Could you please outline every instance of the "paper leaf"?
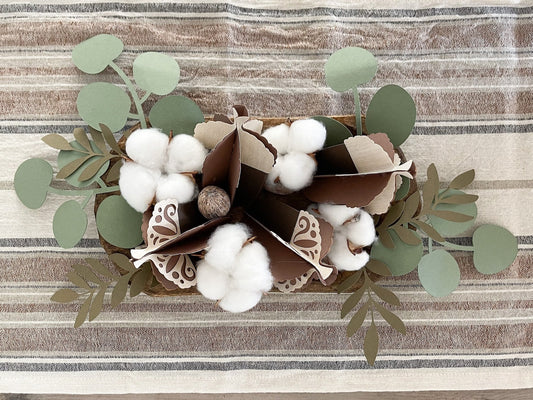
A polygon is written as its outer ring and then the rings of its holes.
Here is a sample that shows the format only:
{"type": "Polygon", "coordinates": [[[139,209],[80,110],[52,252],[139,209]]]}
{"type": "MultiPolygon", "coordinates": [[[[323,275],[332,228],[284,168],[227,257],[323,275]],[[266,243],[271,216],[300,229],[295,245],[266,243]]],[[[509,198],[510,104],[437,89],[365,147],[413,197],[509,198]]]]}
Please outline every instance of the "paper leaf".
{"type": "Polygon", "coordinates": [[[380,238],[373,245],[371,251],[371,258],[375,259],[384,263],[388,266],[393,276],[400,276],[408,273],[415,269],[423,254],[423,247],[422,243],[416,246],[408,245],[402,242],[394,231],[388,231],[394,244],[394,248],[390,249],[384,246],[380,238]]]}
{"type": "Polygon", "coordinates": [[[103,276],[110,278],[114,280],[116,277],[111,271],[97,260],[93,258],[86,258],[85,260],[91,267],[94,271],[102,275],[103,276]]]}
{"type": "Polygon", "coordinates": [[[422,191],[423,207],[429,209],[439,189],[439,179],[437,171],[435,166],[433,163],[428,166],[427,173],[427,180],[423,187],[422,191]]]}
{"type": "Polygon", "coordinates": [[[99,34],[75,46],[72,53],[72,61],[79,69],[86,73],[92,74],[96,74],[104,70],[114,59],[120,55],[123,49],[123,44],[120,39],[112,35],[106,34],[99,34]]]}
{"type": "Polygon", "coordinates": [[[391,305],[396,305],[396,306],[400,305],[400,301],[396,295],[391,291],[373,283],[370,283],[370,286],[373,292],[380,298],[387,303],[391,305]]]}
{"type": "Polygon", "coordinates": [[[14,176],[14,185],[17,196],[22,203],[27,207],[31,209],[37,209],[41,207],[46,199],[48,189],[53,177],[53,170],[51,165],[43,159],[33,158],[24,161],[18,168],[14,176]]]}
{"type": "Polygon", "coordinates": [[[127,120],[131,105],[130,99],[127,93],[119,87],[109,83],[101,82],[95,82],[89,84],[81,89],[78,95],[76,104],[80,117],[92,127],[98,129],[100,123],[105,124],[111,131],[116,132],[123,128],[127,120]]]}
{"type": "Polygon", "coordinates": [[[74,271],[69,271],[71,272],[67,273],[67,278],[75,285],[81,288],[88,289],[86,290],[90,290],[92,289],[90,285],[79,275],[74,271]]]}
{"type": "Polygon", "coordinates": [[[108,170],[107,176],[106,177],[106,181],[109,183],[118,181],[120,177],[120,170],[123,164],[122,160],[117,160],[108,170]]]}
{"type": "Polygon", "coordinates": [[[360,279],[362,274],[362,270],[360,270],[355,272],[342,282],[338,285],[337,290],[338,293],[341,293],[345,291],[357,283],[360,279]]]}
{"type": "Polygon", "coordinates": [[[373,133],[382,132],[387,134],[390,140],[395,147],[399,147],[410,135],[414,126],[416,118],[416,107],[414,102],[409,93],[399,86],[395,85],[387,85],[378,90],[373,97],[367,109],[365,124],[368,132],[373,133]]]}
{"type": "Polygon", "coordinates": [[[175,59],[165,54],[153,52],[141,53],[134,61],[133,66],[133,76],[138,87],[148,92],[154,93],[158,95],[166,95],[174,90],[178,83],[180,75],[180,69],[175,59]]]}
{"type": "Polygon", "coordinates": [[[391,327],[402,334],[406,334],[406,328],[402,320],[396,315],[389,310],[382,306],[378,303],[375,304],[377,310],[391,327]]]}
{"type": "MultiPolygon", "coordinates": [[[[106,161],[102,156],[90,156],[84,153],[75,151],[74,150],[68,151],[61,150],[58,154],[57,162],[60,170],[56,176],[57,179],[64,179],[71,185],[75,187],[85,187],[90,185],[93,183],[105,173],[109,166],[109,161],[106,161]],[[101,160],[102,164],[98,170],[94,171],[90,177],[86,179],[84,179],[88,174],[83,172],[95,162],[101,160]]],[[[70,143],[74,149],[82,150],[82,146],[76,141],[70,143]]],[[[95,143],[91,141],[90,144],[93,152],[97,152],[98,150],[95,143]]]]}
{"type": "Polygon", "coordinates": [[[400,219],[399,223],[405,223],[410,221],[416,213],[420,204],[420,196],[418,190],[408,197],[405,201],[405,205],[403,213],[400,219]]]}
{"type": "Polygon", "coordinates": [[[490,224],[486,224],[477,228],[473,235],[474,257],[474,265],[477,270],[484,274],[493,274],[502,271],[513,263],[516,257],[518,250],[517,238],[510,232],[506,229],[502,227],[490,224]]]}
{"type": "Polygon", "coordinates": [[[352,317],[350,321],[347,326],[347,336],[349,337],[353,336],[362,325],[364,321],[369,308],[369,301],[359,308],[359,309],[352,317]]]}
{"type": "Polygon", "coordinates": [[[53,218],[53,228],[54,236],[61,247],[66,248],[72,248],[82,239],[87,227],[87,216],[77,201],[73,200],[70,200],[63,203],[56,211],[53,218]]]}
{"type": "Polygon", "coordinates": [[[72,268],[78,275],[87,281],[94,283],[100,286],[101,285],[105,284],[105,282],[100,279],[87,265],[81,264],[76,264],[72,266],[72,268]]]}
{"type": "Polygon", "coordinates": [[[449,184],[449,188],[454,189],[460,189],[464,188],[470,184],[474,180],[475,176],[475,171],[472,169],[461,174],[452,180],[453,181],[449,184]]]}
{"type": "Polygon", "coordinates": [[[150,264],[146,264],[142,267],[132,276],[130,290],[130,297],[134,297],[142,292],[147,282],[148,278],[152,276],[150,264]]]}
{"type": "Polygon", "coordinates": [[[85,150],[89,151],[93,148],[86,133],[84,129],[82,128],[75,128],[73,132],[73,135],[77,143],[85,150]]]}
{"type": "Polygon", "coordinates": [[[374,273],[381,276],[390,276],[391,274],[390,270],[386,264],[380,261],[374,259],[370,259],[370,260],[365,266],[365,268],[374,273]]]}
{"type": "Polygon", "coordinates": [[[396,192],[395,196],[395,200],[397,201],[402,199],[406,197],[409,192],[411,181],[408,177],[402,176],[402,183],[400,187],[396,192]]]}
{"type": "Polygon", "coordinates": [[[444,250],[439,249],[423,256],[418,266],[418,273],[421,284],[428,293],[435,297],[443,297],[448,295],[456,289],[460,280],[460,272],[458,264],[454,257],[444,250]]]}
{"type": "Polygon", "coordinates": [[[91,156],[76,152],[69,151],[69,156],[65,156],[65,154],[60,152],[58,155],[58,160],[60,160],[61,164],[66,163],[65,159],[70,156],[75,157],[71,160],[66,160],[69,162],[64,165],[60,166],[59,165],[60,169],[56,176],[57,179],[67,179],[73,174],[87,161],[91,158],[91,156]]]}
{"type": "Polygon", "coordinates": [[[111,305],[113,308],[119,305],[124,299],[127,293],[129,278],[128,274],[123,276],[123,277],[118,280],[112,291],[111,298],[111,305]]]}
{"type": "Polygon", "coordinates": [[[399,219],[402,214],[404,210],[405,204],[405,202],[401,201],[400,201],[391,206],[384,218],[380,226],[387,228],[392,225],[399,219]]]}
{"type": "Polygon", "coordinates": [[[438,242],[444,242],[445,240],[432,226],[421,221],[416,220],[416,221],[411,222],[419,228],[428,236],[432,239],[438,242]]]}
{"type": "Polygon", "coordinates": [[[103,137],[104,135],[105,140],[111,149],[115,151],[118,155],[124,155],[124,153],[120,147],[119,146],[111,130],[104,124],[100,124],[99,126],[101,130],[103,137]]]}
{"type": "Polygon", "coordinates": [[[128,257],[123,254],[119,253],[114,253],[109,256],[109,259],[119,267],[126,271],[131,272],[137,271],[136,270],[136,269],[132,263],[130,261],[128,257]]]}
{"type": "Polygon", "coordinates": [[[383,231],[379,232],[379,239],[380,241],[386,248],[393,249],[395,245],[394,246],[394,242],[391,237],[388,230],[381,230],[383,231]]]}
{"type": "Polygon", "coordinates": [[[363,346],[364,350],[364,353],[368,363],[373,366],[377,355],[379,344],[379,340],[376,325],[372,322],[366,333],[363,346]]]}
{"type": "MultiPolygon", "coordinates": [[[[455,236],[464,232],[472,227],[477,216],[477,207],[475,203],[461,204],[446,204],[440,203],[435,206],[435,211],[431,211],[428,222],[436,229],[438,233],[445,237],[455,236]],[[461,222],[454,222],[456,221],[463,221],[461,222]]],[[[449,196],[463,194],[465,193],[457,190],[451,190],[448,192],[449,196]]]]}
{"type": "Polygon", "coordinates": [[[89,312],[89,321],[91,321],[95,319],[100,313],[102,309],[103,305],[104,298],[107,287],[108,286],[102,286],[95,296],[91,304],[89,312]]]}
{"type": "Polygon", "coordinates": [[[111,244],[117,247],[130,249],[138,245],[143,241],[141,229],[142,221],[142,214],[134,210],[121,195],[113,195],[104,199],[100,205],[96,214],[96,223],[99,232],[104,239],[111,244]]]}
{"type": "Polygon", "coordinates": [[[69,289],[59,289],[59,290],[55,292],[52,296],[50,300],[55,302],[64,303],[68,303],[78,299],[79,295],[76,291],[69,289]]]}
{"type": "Polygon", "coordinates": [[[172,131],[174,135],[183,134],[193,135],[196,124],[204,122],[204,117],[202,112],[195,102],[183,96],[171,95],[163,98],[157,101],[151,109],[149,114],[149,118],[151,125],[160,129],[165,133],[168,134],[172,131]]]}
{"type": "Polygon", "coordinates": [[[58,134],[49,134],[40,139],[49,146],[56,149],[61,150],[72,150],[72,148],[68,141],[65,138],[58,134]]]}
{"type": "Polygon", "coordinates": [[[448,204],[465,204],[472,203],[478,200],[479,196],[475,195],[466,194],[462,195],[454,195],[447,197],[444,199],[440,200],[441,203],[448,204]]]}
{"type": "Polygon", "coordinates": [[[334,119],[328,117],[322,116],[315,116],[310,118],[319,121],[323,123],[326,129],[327,134],[324,146],[324,148],[336,145],[343,143],[345,139],[352,137],[352,133],[345,125],[334,119]]]}
{"type": "Polygon", "coordinates": [[[79,182],[85,182],[93,178],[97,179],[100,176],[104,174],[107,169],[109,165],[109,160],[103,157],[99,157],[101,158],[97,158],[89,163],[86,168],[84,168],[78,178],[79,182]]]}
{"type": "Polygon", "coordinates": [[[360,288],[350,295],[344,303],[341,309],[341,318],[344,318],[359,302],[363,296],[365,292],[366,288],[366,284],[360,288]]]}
{"type": "Polygon", "coordinates": [[[326,82],[329,87],[338,92],[342,92],[369,81],[375,76],[377,69],[377,60],[370,52],[362,48],[356,47],[347,47],[337,51],[332,54],[326,63],[325,68],[326,82]]]}
{"type": "Polygon", "coordinates": [[[105,140],[103,136],[102,132],[99,131],[89,126],[89,130],[91,134],[92,140],[94,142],[94,146],[98,149],[100,153],[104,154],[108,154],[109,152],[107,149],[105,140]]]}
{"type": "Polygon", "coordinates": [[[75,318],[74,328],[77,328],[82,325],[85,321],[87,317],[94,293],[91,293],[84,302],[80,308],[77,315],[76,320],[75,318]]]}
{"type": "Polygon", "coordinates": [[[397,234],[400,239],[406,244],[415,246],[422,242],[421,238],[417,235],[415,231],[406,228],[400,225],[398,225],[393,228],[392,228],[397,234]]]}

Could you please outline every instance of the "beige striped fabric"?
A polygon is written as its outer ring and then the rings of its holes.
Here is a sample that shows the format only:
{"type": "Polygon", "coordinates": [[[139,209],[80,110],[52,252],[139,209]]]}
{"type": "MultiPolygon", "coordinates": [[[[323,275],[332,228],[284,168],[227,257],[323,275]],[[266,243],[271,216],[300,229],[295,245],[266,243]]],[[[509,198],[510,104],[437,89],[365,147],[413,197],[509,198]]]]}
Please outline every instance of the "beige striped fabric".
{"type": "MultiPolygon", "coordinates": [[[[323,392],[501,389],[533,387],[533,70],[533,2],[516,0],[469,0],[369,1],[255,0],[174,2],[62,0],[45,0],[37,2],[0,0],[0,392],[56,393],[323,392]],[[49,298],[59,288],[70,287],[65,276],[71,265],[86,257],[107,258],[99,243],[89,203],[89,227],[83,241],[72,250],[60,249],[53,238],[52,217],[64,198],[51,194],[41,210],[27,210],[16,198],[12,179],[18,165],[29,157],[42,157],[56,167],[56,153],[40,141],[41,136],[56,132],[70,139],[73,127],[84,126],[76,111],[76,96],[81,87],[97,79],[120,83],[110,70],[100,79],[80,73],[69,60],[74,45],[98,33],[111,33],[122,39],[126,49],[117,62],[130,75],[132,60],[142,51],[161,51],[173,56],[180,64],[182,77],[176,93],[195,99],[206,115],[228,113],[232,104],[243,104],[256,116],[338,115],[352,113],[352,100],[327,88],[322,69],[330,53],[347,45],[366,47],[379,58],[377,78],[361,88],[363,110],[376,89],[391,82],[407,88],[418,107],[417,126],[402,150],[417,163],[419,180],[424,180],[426,166],[435,161],[444,182],[472,167],[477,170],[472,192],[480,195],[478,223],[502,224],[518,237],[519,254],[511,268],[491,277],[482,276],[473,267],[471,253],[455,252],[461,268],[461,284],[454,294],[444,299],[432,299],[420,286],[416,272],[383,282],[398,295],[403,305],[395,310],[407,324],[407,336],[399,335],[379,319],[380,351],[374,368],[367,366],[362,353],[362,332],[349,339],[339,310],[347,295],[323,294],[268,294],[254,310],[241,314],[224,313],[202,297],[156,298],[141,295],[112,310],[108,308],[94,321],[78,329],[72,328],[78,305],[50,303],[49,298]]],[[[146,104],[146,111],[157,99],[153,95],[146,104]]]]}

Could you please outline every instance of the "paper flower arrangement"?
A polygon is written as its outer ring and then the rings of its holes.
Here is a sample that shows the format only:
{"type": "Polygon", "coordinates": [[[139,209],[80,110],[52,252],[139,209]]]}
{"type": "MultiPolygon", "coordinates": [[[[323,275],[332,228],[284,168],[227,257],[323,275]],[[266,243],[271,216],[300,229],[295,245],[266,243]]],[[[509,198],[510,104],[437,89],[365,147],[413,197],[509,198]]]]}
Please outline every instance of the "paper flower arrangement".
{"type": "Polygon", "coordinates": [[[407,327],[388,307],[400,305],[395,294],[377,283],[381,276],[406,274],[417,268],[422,286],[435,297],[447,295],[457,287],[460,278],[458,264],[446,248],[474,252],[474,266],[482,273],[497,273],[511,264],[517,253],[517,239],[504,228],[485,224],[473,232],[473,246],[458,245],[446,239],[472,228],[477,213],[476,196],[462,192],[474,179],[474,171],[464,172],[443,188],[433,163],[427,170],[428,180],[419,188],[414,180],[415,164],[405,158],[399,147],[409,136],[415,123],[415,105],[406,90],[391,84],[376,91],[363,118],[357,86],[374,78],[378,62],[367,50],[351,47],[335,52],[325,65],[326,82],[333,90],[354,92],[355,117],[312,117],[286,121],[282,118],[253,119],[244,106],[234,106],[231,118],[218,114],[206,121],[199,107],[184,96],[169,95],[179,82],[180,69],[175,59],[155,52],[138,55],[133,64],[134,83],[114,62],[124,49],[121,41],[112,35],[98,35],[74,47],[73,63],[84,73],[97,74],[109,67],[121,77],[129,93],[107,82],[93,82],[81,89],[76,102],[80,116],[88,125],[89,136],[84,128],[75,129],[72,142],[57,134],[45,136],[43,142],[59,150],[56,179],[65,179],[72,189],[58,189],[51,184],[55,169],[43,159],[30,159],[19,165],[14,181],[17,195],[26,206],[36,209],[43,204],[48,194],[83,197],[82,203],[70,199],[60,206],[53,217],[53,233],[62,247],[74,247],[84,234],[87,223],[86,205],[96,195],[95,218],[101,242],[119,273],[113,273],[96,259],[87,259],[87,265],[74,265],[67,277],[78,289],[60,288],[51,299],[58,302],[82,301],[74,326],[97,317],[102,308],[106,291],[111,289],[111,306],[119,306],[129,290],[131,298],[142,292],[163,297],[198,292],[228,312],[242,312],[253,308],[267,291],[352,291],[341,309],[342,319],[355,310],[347,326],[348,337],[358,330],[370,313],[370,325],[365,334],[364,352],[370,364],[374,364],[378,346],[377,315],[402,334],[407,327]],[[167,96],[156,101],[146,118],[143,102],[151,95],[167,96]],[[134,128],[123,130],[129,117],[140,120],[134,128]],[[427,253],[423,242],[427,236],[427,253]]]}

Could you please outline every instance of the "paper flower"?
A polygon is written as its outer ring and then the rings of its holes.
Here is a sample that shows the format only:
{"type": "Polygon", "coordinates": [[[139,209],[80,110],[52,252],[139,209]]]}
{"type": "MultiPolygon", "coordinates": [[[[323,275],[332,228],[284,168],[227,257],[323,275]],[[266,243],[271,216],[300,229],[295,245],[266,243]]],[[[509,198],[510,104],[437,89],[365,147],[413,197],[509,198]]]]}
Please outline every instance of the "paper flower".
{"type": "Polygon", "coordinates": [[[171,139],[158,129],[150,128],[148,129],[139,129],[133,132],[126,141],[126,152],[132,161],[128,161],[121,167],[119,184],[122,195],[132,208],[139,212],[146,211],[155,198],[156,202],[169,199],[175,199],[180,203],[186,203],[194,199],[197,194],[197,185],[191,174],[201,171],[207,151],[200,142],[191,136],[184,134],[178,135],[171,139]]]}

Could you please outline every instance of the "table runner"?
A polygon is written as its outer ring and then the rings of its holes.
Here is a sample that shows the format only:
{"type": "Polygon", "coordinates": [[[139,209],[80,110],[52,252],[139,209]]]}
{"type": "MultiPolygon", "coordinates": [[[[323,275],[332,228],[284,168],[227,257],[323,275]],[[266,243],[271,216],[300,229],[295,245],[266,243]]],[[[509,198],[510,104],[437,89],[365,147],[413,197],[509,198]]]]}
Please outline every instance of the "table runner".
{"type": "MultiPolygon", "coordinates": [[[[0,392],[69,393],[218,392],[322,392],[533,388],[533,290],[532,286],[533,184],[533,3],[528,1],[382,1],[376,6],[360,1],[326,1],[141,2],[47,0],[34,4],[18,1],[0,1],[0,202],[0,392]],[[250,312],[239,314],[224,313],[199,296],[176,298],[152,298],[142,295],[112,310],[107,308],[96,320],[76,330],[72,326],[78,306],[52,303],[48,300],[56,289],[69,286],[65,276],[71,265],[91,256],[105,262],[93,219],[82,242],[72,250],[60,249],[53,238],[51,220],[62,199],[51,196],[39,211],[26,209],[16,198],[12,179],[17,166],[28,157],[42,157],[56,167],[55,152],[43,145],[39,138],[52,132],[70,137],[73,128],[85,125],[77,115],[75,103],[78,90],[94,78],[80,73],[69,60],[74,45],[98,33],[113,33],[125,43],[125,51],[116,63],[131,74],[130,64],[139,52],[158,51],[173,55],[181,65],[182,77],[176,93],[183,94],[197,102],[205,114],[228,113],[233,104],[244,104],[254,116],[338,115],[352,113],[350,99],[326,88],[322,69],[330,53],[344,46],[362,46],[373,52],[379,60],[378,76],[360,90],[364,110],[376,88],[393,82],[409,90],[418,107],[417,123],[413,134],[401,148],[418,165],[418,179],[424,181],[427,164],[435,161],[444,182],[470,168],[477,169],[472,193],[480,194],[478,222],[503,225],[518,237],[519,254],[511,268],[489,278],[474,271],[470,254],[456,252],[462,278],[459,288],[449,297],[435,300],[420,287],[416,272],[383,282],[399,296],[403,306],[396,310],[407,325],[408,334],[402,337],[379,319],[380,351],[374,368],[367,365],[362,352],[362,332],[348,339],[338,312],[347,295],[325,294],[269,294],[250,312]]],[[[118,83],[110,72],[104,79],[118,83]]]]}

